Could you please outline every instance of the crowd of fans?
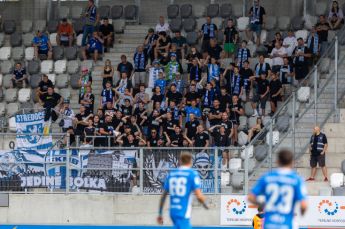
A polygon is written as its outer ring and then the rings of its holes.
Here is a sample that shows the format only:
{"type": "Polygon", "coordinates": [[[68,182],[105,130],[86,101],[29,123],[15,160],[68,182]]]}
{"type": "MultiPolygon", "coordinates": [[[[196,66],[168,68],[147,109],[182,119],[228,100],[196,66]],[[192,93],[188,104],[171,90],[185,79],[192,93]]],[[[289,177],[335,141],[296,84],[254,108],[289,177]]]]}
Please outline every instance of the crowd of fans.
{"type": "MultiPolygon", "coordinates": [[[[42,106],[50,110],[46,116],[47,121],[50,117],[55,121],[59,112],[62,116],[60,124],[64,132],[71,134],[71,144],[78,138],[82,144],[100,146],[116,146],[131,147],[135,146],[162,147],[172,146],[177,147],[206,147],[211,146],[224,147],[238,144],[238,130],[241,116],[246,116],[245,103],[249,103],[253,111],[252,116],[257,118],[256,125],[243,130],[247,135],[246,143],[250,141],[263,127],[262,117],[275,114],[279,102],[291,94],[291,87],[301,82],[309,72],[309,67],[319,59],[323,42],[327,42],[328,30],[340,28],[344,21],[343,14],[335,0],[328,17],[321,15],[318,22],[310,32],[306,40],[296,36],[293,30],[284,35],[278,31],[273,41],[260,44],[260,32],[265,28],[266,12],[259,0],[255,0],[249,12],[250,23],[247,31],[241,37],[232,19],[227,20],[223,29],[224,43],[219,43],[216,38],[219,30],[210,17],[206,17],[206,22],[200,30],[200,46],[188,46],[186,38],[178,30],[174,33],[169,29],[169,25],[161,16],[155,29],[150,29],[134,54],[132,64],[123,54],[116,68],[106,59],[102,77],[102,91],[94,92],[101,95],[98,107],[94,107],[95,99],[92,89],[92,76],[88,68],[82,68],[79,82],[80,90],[80,113],[74,114],[67,99],[63,100],[54,90],[52,82],[44,75],[37,91],[42,106]],[[260,46],[265,45],[266,51],[258,55],[249,51],[248,44],[260,46]],[[270,104],[270,113],[266,112],[267,100],[270,104]],[[271,58],[271,65],[267,63],[266,58],[271,58]],[[250,58],[257,55],[257,59],[250,58]]],[[[88,54],[93,53],[95,62],[100,54],[113,44],[113,31],[106,17],[99,30],[94,29],[99,20],[96,6],[90,1],[85,15],[89,18],[84,29],[83,52],[84,59],[88,58],[88,54]]],[[[71,45],[73,38],[70,25],[63,19],[58,38],[58,44],[71,45]]],[[[36,54],[46,54],[50,58],[51,45],[48,39],[34,38],[34,45],[37,49],[36,54]]],[[[27,85],[25,69],[17,63],[13,76],[13,87],[20,81],[27,85]]],[[[43,36],[39,31],[37,37],[43,36]]]]}

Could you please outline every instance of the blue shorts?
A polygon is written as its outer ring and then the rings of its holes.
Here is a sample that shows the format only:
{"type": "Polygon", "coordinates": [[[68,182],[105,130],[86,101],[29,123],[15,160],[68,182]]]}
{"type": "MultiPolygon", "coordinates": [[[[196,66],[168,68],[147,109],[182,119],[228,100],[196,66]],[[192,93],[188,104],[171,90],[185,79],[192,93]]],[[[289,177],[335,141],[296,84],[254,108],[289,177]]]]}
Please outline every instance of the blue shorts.
{"type": "Polygon", "coordinates": [[[192,228],[190,223],[190,219],[180,218],[172,218],[172,219],[174,226],[173,228],[176,229],[190,229],[192,228]]]}
{"type": "Polygon", "coordinates": [[[95,49],[96,51],[97,49],[98,53],[102,53],[102,48],[89,48],[88,51],[89,54],[94,53],[95,49]]]}
{"type": "Polygon", "coordinates": [[[259,36],[261,33],[261,29],[262,31],[261,24],[251,23],[250,26],[250,30],[258,34],[259,36]]]}

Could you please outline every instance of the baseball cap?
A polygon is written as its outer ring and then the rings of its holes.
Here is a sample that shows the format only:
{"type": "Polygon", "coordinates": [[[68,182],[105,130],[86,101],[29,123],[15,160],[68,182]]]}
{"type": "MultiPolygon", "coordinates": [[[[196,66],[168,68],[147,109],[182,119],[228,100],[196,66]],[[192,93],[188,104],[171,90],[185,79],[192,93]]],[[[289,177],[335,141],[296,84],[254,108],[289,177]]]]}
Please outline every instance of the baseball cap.
{"type": "Polygon", "coordinates": [[[88,72],[88,68],[84,66],[83,68],[82,66],[82,72],[88,72]]]}
{"type": "Polygon", "coordinates": [[[67,104],[71,103],[70,102],[70,100],[68,99],[64,99],[64,103],[67,104]]]}
{"type": "Polygon", "coordinates": [[[153,33],[154,31],[154,29],[153,28],[149,28],[148,31],[148,32],[153,33]]]}
{"type": "Polygon", "coordinates": [[[170,57],[176,57],[176,52],[175,54],[174,52],[170,54],[170,57]]]}

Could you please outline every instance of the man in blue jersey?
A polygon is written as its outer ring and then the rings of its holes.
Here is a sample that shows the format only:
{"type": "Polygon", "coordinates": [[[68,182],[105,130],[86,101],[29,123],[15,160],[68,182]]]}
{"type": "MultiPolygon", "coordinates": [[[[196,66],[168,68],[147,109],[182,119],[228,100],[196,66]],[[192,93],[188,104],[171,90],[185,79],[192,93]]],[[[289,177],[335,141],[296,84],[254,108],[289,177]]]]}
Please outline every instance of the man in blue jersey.
{"type": "Polygon", "coordinates": [[[191,207],[192,201],[191,194],[194,192],[198,200],[203,206],[206,210],[208,207],[205,203],[205,196],[201,193],[200,184],[200,178],[197,172],[192,169],[192,155],[188,153],[182,153],[180,159],[181,167],[175,170],[171,171],[166,180],[164,186],[164,190],[161,199],[159,207],[159,215],[157,219],[159,224],[163,224],[163,218],[162,216],[164,203],[167,195],[170,194],[170,216],[173,223],[175,229],[190,229],[191,227],[190,221],[191,213],[191,207]]]}
{"type": "Polygon", "coordinates": [[[92,53],[95,64],[97,62],[99,55],[101,55],[103,52],[103,45],[104,41],[99,36],[97,31],[93,32],[92,36],[89,40],[87,45],[85,49],[84,47],[82,54],[83,54],[83,59],[86,60],[87,58],[87,54],[91,55],[92,53]]]}
{"type": "Polygon", "coordinates": [[[38,59],[39,57],[39,55],[44,55],[48,58],[46,59],[52,59],[52,46],[47,35],[38,30],[35,37],[33,38],[32,43],[34,48],[35,58],[38,59]]]}
{"type": "Polygon", "coordinates": [[[300,203],[301,214],[303,215],[307,209],[306,190],[303,179],[296,173],[292,170],[293,164],[293,152],[286,150],[281,150],[278,154],[278,160],[279,168],[268,173],[262,176],[252,190],[248,197],[249,201],[255,204],[262,205],[261,201],[258,200],[258,196],[265,196],[265,212],[264,229],[294,229],[293,224],[294,210],[296,203],[300,203]]]}

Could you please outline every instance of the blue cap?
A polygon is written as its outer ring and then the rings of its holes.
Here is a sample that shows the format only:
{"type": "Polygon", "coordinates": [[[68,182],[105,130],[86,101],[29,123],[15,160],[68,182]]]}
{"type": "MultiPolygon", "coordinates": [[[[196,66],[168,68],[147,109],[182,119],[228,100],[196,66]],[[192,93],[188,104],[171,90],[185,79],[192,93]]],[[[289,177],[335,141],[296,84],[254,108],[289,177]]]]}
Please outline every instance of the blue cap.
{"type": "Polygon", "coordinates": [[[160,61],[156,59],[157,60],[154,60],[152,64],[160,64],[160,61]]]}
{"type": "Polygon", "coordinates": [[[170,54],[170,57],[174,57],[172,56],[176,57],[176,52],[175,54],[174,52],[170,54]]]}

